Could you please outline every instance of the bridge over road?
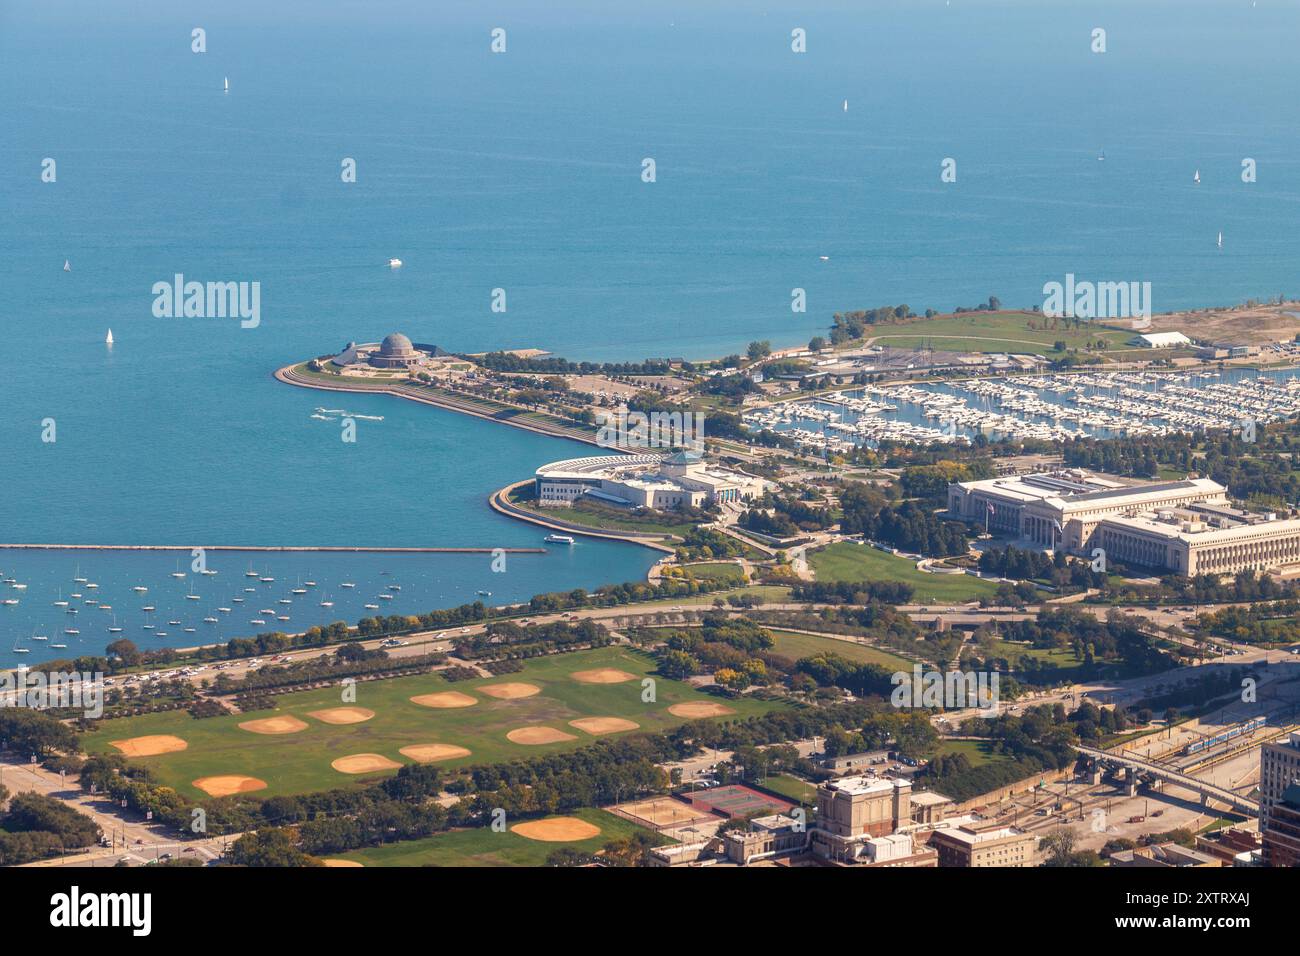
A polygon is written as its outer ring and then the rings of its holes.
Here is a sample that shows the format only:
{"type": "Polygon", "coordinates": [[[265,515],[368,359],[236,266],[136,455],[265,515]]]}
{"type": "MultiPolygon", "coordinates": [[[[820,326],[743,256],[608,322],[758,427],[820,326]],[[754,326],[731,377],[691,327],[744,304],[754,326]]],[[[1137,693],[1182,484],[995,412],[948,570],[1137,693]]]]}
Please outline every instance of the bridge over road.
{"type": "Polygon", "coordinates": [[[1200,794],[1204,804],[1214,800],[1250,816],[1259,817],[1259,803],[1224,788],[1155,762],[1138,757],[1116,754],[1080,745],[1074,749],[1092,759],[1097,765],[1126,770],[1131,794],[1135,792],[1138,776],[1145,776],[1160,780],[1200,794]]]}

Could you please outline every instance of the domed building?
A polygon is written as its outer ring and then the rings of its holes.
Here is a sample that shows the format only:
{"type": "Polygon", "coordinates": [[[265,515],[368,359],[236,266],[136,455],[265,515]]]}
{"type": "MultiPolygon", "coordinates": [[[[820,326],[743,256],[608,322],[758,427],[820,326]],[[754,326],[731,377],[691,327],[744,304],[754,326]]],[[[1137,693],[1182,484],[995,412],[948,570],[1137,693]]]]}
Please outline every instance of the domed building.
{"type": "Polygon", "coordinates": [[[371,366],[378,368],[405,368],[417,363],[427,356],[415,349],[411,341],[407,336],[395,332],[385,337],[377,350],[369,355],[368,361],[371,366]]]}

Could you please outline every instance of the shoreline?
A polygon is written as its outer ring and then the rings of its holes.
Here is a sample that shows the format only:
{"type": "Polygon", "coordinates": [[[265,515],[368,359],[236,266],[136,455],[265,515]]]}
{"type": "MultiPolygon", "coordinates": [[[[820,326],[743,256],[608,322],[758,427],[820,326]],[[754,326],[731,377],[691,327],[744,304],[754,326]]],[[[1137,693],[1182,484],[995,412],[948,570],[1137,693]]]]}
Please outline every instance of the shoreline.
{"type": "Polygon", "coordinates": [[[189,551],[198,550],[220,552],[310,552],[333,553],[495,553],[499,551],[507,553],[547,553],[547,549],[515,547],[502,548],[480,547],[394,547],[372,546],[245,546],[223,545],[130,545],[78,544],[45,544],[17,543],[13,544],[0,544],[0,550],[10,549],[23,550],[98,550],[121,551],[189,551]]]}
{"type": "Polygon", "coordinates": [[[556,531],[571,533],[599,539],[614,540],[635,544],[672,555],[676,553],[675,549],[661,542],[665,535],[655,532],[624,532],[591,528],[558,519],[547,519],[508,503],[508,495],[520,486],[530,483],[533,479],[526,479],[511,484],[492,493],[488,498],[489,507],[499,514],[556,531]]]}
{"type": "Polygon", "coordinates": [[[601,447],[594,432],[585,433],[576,425],[570,428],[533,421],[518,421],[513,417],[503,417],[506,411],[530,414],[524,410],[502,405],[502,412],[490,414],[474,406],[471,399],[456,399],[425,390],[417,391],[406,385],[380,385],[372,387],[327,383],[304,377],[294,371],[299,362],[274,370],[273,377],[284,384],[325,391],[364,394],[379,394],[429,405],[453,412],[557,438],[567,439],[601,447]]]}

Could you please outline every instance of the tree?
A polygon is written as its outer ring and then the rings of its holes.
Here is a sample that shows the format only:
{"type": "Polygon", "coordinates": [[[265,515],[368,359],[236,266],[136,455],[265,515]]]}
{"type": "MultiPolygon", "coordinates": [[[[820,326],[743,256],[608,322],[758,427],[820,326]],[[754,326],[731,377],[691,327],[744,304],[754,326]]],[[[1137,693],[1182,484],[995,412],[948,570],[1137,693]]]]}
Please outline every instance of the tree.
{"type": "Polygon", "coordinates": [[[288,830],[280,828],[265,828],[242,835],[232,846],[230,852],[230,859],[233,864],[252,867],[297,867],[322,865],[318,860],[303,853],[294,846],[288,830]]]}
{"type": "Polygon", "coordinates": [[[1059,828],[1046,835],[1040,840],[1039,849],[1045,856],[1043,865],[1053,867],[1063,867],[1071,865],[1076,837],[1075,833],[1067,828],[1059,828]]]}
{"type": "Polygon", "coordinates": [[[770,342],[766,340],[750,342],[747,348],[747,356],[751,362],[757,361],[770,355],[772,350],[770,342]]]}
{"type": "Polygon", "coordinates": [[[808,342],[808,349],[811,351],[822,351],[828,347],[828,342],[823,336],[815,336],[808,342]]]}

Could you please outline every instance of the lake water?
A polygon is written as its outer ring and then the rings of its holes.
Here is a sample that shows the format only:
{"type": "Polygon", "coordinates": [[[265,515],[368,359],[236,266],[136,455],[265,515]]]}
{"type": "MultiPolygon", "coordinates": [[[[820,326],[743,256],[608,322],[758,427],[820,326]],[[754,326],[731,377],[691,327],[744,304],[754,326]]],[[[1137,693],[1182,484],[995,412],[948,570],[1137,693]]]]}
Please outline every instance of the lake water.
{"type": "MultiPolygon", "coordinates": [[[[266,4],[234,0],[196,16],[167,3],[18,5],[0,7],[0,238],[0,319],[6,359],[0,382],[0,542],[485,546],[537,544],[538,530],[494,517],[483,504],[490,490],[586,448],[380,397],[349,397],[348,408],[369,415],[354,446],[310,412],[337,402],[272,381],[275,366],[397,331],[456,351],[535,346],[577,358],[701,357],[741,350],[753,338],[794,345],[827,328],[833,311],[894,303],[945,309],[999,296],[1007,306],[1040,303],[1043,282],[1064,277],[1151,281],[1157,311],[1287,293],[1299,253],[1300,129],[1294,115],[1296,8],[1279,3],[822,3],[790,15],[731,3],[606,9],[605,5],[500,3],[491,10],[424,3],[266,4]],[[261,325],[246,330],[230,319],[155,318],[151,286],[180,273],[193,280],[260,282],[261,325]],[[507,53],[489,53],[491,27],[507,28],[507,53]],[[1089,32],[1108,29],[1108,52],[1089,53],[1089,32]],[[792,28],[808,30],[808,54],[790,52],[792,28]],[[191,53],[190,30],[206,28],[208,53],[191,53]],[[1258,183],[1240,181],[1242,158],[1258,160],[1258,183]],[[940,183],[941,161],[956,158],[958,182],[940,183]],[[790,311],[794,287],[807,289],[807,312],[790,311]],[[341,182],[341,160],[356,159],[357,182],[341,182]],[[495,288],[507,290],[507,313],[489,310],[495,288]],[[40,181],[44,158],[57,160],[57,182],[40,181]],[[640,181],[644,158],[656,160],[657,182],[640,181]],[[41,441],[43,420],[56,421],[57,442],[41,441]]],[[[493,592],[506,596],[641,577],[654,555],[633,546],[593,544],[519,564],[493,592]]],[[[459,602],[478,579],[440,560],[411,599],[427,607],[459,602]]],[[[49,593],[76,559],[26,555],[15,566],[49,593]]],[[[138,569],[114,555],[95,573],[126,586],[138,569]]]]}

